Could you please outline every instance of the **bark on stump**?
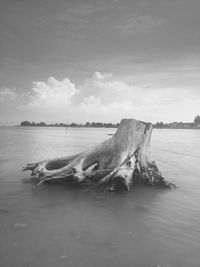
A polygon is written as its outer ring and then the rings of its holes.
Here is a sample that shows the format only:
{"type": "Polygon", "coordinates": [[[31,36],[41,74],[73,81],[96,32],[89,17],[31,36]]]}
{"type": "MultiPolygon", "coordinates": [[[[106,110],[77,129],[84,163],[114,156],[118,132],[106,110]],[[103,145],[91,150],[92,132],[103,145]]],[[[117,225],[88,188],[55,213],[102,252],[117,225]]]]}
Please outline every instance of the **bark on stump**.
{"type": "Polygon", "coordinates": [[[130,190],[131,185],[140,184],[155,185],[170,188],[174,186],[173,184],[165,180],[159,171],[155,163],[151,158],[149,152],[149,145],[153,127],[152,123],[147,123],[133,119],[122,119],[117,131],[113,137],[106,141],[79,154],[55,159],[42,161],[37,163],[29,164],[22,171],[30,170],[32,171],[32,175],[38,179],[38,183],[53,181],[65,181],[69,180],[79,184],[91,184],[97,186],[101,185],[113,190],[120,190],[125,189],[130,190]]]}

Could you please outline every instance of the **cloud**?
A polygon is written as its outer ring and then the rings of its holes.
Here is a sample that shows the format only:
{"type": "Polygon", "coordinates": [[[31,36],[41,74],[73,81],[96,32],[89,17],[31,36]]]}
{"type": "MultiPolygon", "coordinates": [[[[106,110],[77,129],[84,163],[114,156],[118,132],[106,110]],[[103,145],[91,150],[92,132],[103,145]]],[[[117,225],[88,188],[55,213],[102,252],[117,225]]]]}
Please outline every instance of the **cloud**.
{"type": "Polygon", "coordinates": [[[85,81],[80,87],[80,90],[82,99],[77,108],[78,113],[84,115],[87,119],[92,118],[93,120],[98,119],[102,121],[111,121],[125,117],[134,117],[143,120],[151,121],[162,120],[166,121],[171,120],[184,120],[183,117],[187,118],[195,115],[198,110],[197,108],[200,103],[200,94],[198,89],[194,88],[187,88],[162,86],[161,88],[152,84],[146,85],[145,83],[139,86],[135,86],[122,80],[117,78],[111,74],[95,72],[93,76],[85,81]]]}
{"type": "Polygon", "coordinates": [[[110,73],[105,73],[95,72],[93,76],[85,81],[80,87],[80,90],[83,97],[83,103],[88,100],[88,96],[90,96],[90,100],[96,101],[97,98],[101,100],[102,105],[107,105],[113,103],[120,103],[118,104],[124,103],[131,102],[132,106],[139,106],[149,101],[150,95],[150,90],[146,91],[143,87],[137,87],[122,80],[117,78],[110,73]]]}
{"type": "Polygon", "coordinates": [[[37,107],[42,108],[62,108],[71,105],[72,101],[73,101],[73,97],[79,93],[79,90],[75,88],[75,84],[74,84],[67,78],[64,79],[60,81],[53,77],[49,77],[47,81],[33,82],[33,87],[31,92],[29,95],[30,101],[27,106],[33,108],[37,107]]]}
{"type": "Polygon", "coordinates": [[[81,103],[80,102],[80,107],[82,108],[93,107],[95,108],[100,107],[102,106],[101,99],[99,98],[97,98],[93,96],[88,96],[90,97],[85,97],[81,103]]]}
{"type": "Polygon", "coordinates": [[[103,74],[97,71],[95,73],[94,71],[93,78],[95,80],[102,80],[106,78],[111,78],[113,75],[110,73],[103,73],[103,74]]]}
{"type": "Polygon", "coordinates": [[[105,73],[95,72],[93,76],[85,81],[80,87],[82,99],[80,103],[76,108],[83,115],[88,119],[112,121],[114,117],[115,118],[130,117],[135,117],[144,118],[146,114],[148,118],[148,112],[156,109],[161,110],[158,104],[161,99],[161,95],[157,100],[152,90],[147,90],[141,87],[136,87],[123,81],[124,80],[116,79],[111,73],[105,73]]]}
{"type": "Polygon", "coordinates": [[[16,98],[17,94],[16,95],[15,89],[3,88],[1,89],[0,90],[0,102],[4,102],[12,100],[10,101],[12,101],[16,98]]]}
{"type": "Polygon", "coordinates": [[[82,117],[85,120],[93,120],[108,121],[119,120],[116,118],[127,117],[137,117],[145,114],[144,109],[147,109],[153,105],[155,106],[155,101],[150,101],[150,99],[155,100],[151,94],[153,92],[144,92],[144,88],[134,87],[134,86],[114,77],[111,73],[102,73],[97,71],[91,76],[93,77],[87,79],[79,85],[76,85],[67,78],[61,80],[51,77],[46,81],[34,82],[31,90],[28,94],[28,103],[22,107],[25,108],[29,108],[38,112],[39,108],[43,113],[42,109],[47,108],[50,110],[54,110],[55,116],[59,113],[58,117],[62,116],[59,110],[63,109],[71,113],[74,118],[79,121],[82,117]]]}
{"type": "Polygon", "coordinates": [[[191,88],[171,87],[163,86],[159,88],[152,84],[140,84],[140,86],[134,86],[131,82],[127,82],[122,79],[116,77],[110,73],[102,73],[97,71],[93,75],[82,82],[78,85],[73,83],[68,77],[61,80],[51,77],[46,81],[34,82],[31,90],[24,98],[27,102],[23,107],[32,114],[36,114],[45,121],[50,121],[54,120],[65,121],[66,113],[71,121],[79,122],[92,121],[118,122],[122,118],[134,118],[146,121],[174,121],[178,120],[189,121],[197,114],[200,104],[200,94],[197,88],[191,88]]]}

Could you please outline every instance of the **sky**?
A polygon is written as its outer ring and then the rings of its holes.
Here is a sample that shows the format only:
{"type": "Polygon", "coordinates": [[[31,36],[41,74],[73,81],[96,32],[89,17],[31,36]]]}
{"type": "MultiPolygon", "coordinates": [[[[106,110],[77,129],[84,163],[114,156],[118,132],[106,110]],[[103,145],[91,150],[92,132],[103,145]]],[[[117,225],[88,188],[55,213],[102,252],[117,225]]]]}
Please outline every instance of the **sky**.
{"type": "Polygon", "coordinates": [[[178,121],[191,122],[200,111],[200,15],[200,0],[194,0],[72,0],[0,0],[0,125],[15,125],[24,120],[39,122],[44,121],[48,123],[63,122],[71,122],[84,123],[88,121],[117,123],[123,118],[133,118],[145,121],[155,122],[159,121],[168,122],[178,121]]]}

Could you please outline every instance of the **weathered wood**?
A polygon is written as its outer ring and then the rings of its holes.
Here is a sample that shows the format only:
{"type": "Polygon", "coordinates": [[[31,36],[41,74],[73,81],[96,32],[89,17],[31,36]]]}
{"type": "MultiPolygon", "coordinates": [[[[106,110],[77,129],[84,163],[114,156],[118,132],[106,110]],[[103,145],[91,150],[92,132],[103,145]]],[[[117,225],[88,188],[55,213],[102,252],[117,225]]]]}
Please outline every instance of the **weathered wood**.
{"type": "Polygon", "coordinates": [[[38,179],[39,183],[50,181],[65,180],[71,179],[77,183],[81,183],[85,182],[97,185],[106,185],[111,190],[115,190],[124,188],[130,190],[131,185],[140,184],[157,185],[170,188],[174,185],[166,181],[158,170],[157,166],[150,156],[149,149],[149,145],[153,127],[151,123],[147,123],[133,119],[123,119],[120,124],[116,133],[108,140],[79,154],[71,156],[38,162],[39,163],[28,164],[23,170],[31,170],[33,175],[38,179]]]}

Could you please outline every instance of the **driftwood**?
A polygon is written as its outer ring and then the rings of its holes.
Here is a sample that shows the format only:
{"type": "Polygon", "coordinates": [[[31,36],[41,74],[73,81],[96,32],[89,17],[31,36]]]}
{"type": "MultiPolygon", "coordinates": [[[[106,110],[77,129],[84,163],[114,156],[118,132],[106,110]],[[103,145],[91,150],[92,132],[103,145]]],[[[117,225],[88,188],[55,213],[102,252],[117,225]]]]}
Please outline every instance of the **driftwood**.
{"type": "Polygon", "coordinates": [[[23,170],[31,170],[33,176],[37,179],[39,184],[44,182],[61,181],[71,181],[78,184],[91,184],[97,186],[101,185],[111,190],[120,190],[125,189],[130,190],[131,185],[139,184],[156,185],[169,188],[175,186],[172,184],[165,180],[159,171],[155,163],[151,158],[149,152],[149,145],[153,127],[151,123],[147,123],[133,119],[122,119],[117,131],[110,139],[79,154],[71,156],[38,162],[39,163],[28,164],[23,170]]]}

